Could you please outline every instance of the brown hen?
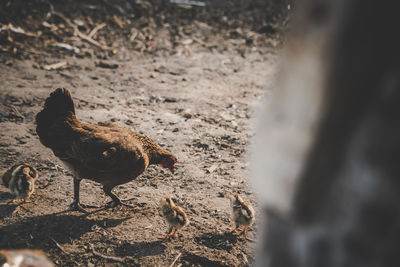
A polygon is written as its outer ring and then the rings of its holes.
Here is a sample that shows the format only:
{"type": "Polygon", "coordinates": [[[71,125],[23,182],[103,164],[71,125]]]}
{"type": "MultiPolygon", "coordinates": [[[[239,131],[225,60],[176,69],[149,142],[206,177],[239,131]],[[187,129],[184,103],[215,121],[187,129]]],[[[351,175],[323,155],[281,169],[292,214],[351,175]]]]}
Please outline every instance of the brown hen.
{"type": "Polygon", "coordinates": [[[131,181],[143,173],[150,164],[160,164],[163,168],[167,168],[173,173],[177,159],[172,153],[162,148],[147,136],[135,133],[125,127],[111,123],[104,123],[97,125],[80,122],[75,115],[74,104],[69,91],[63,88],[57,88],[46,100],[43,110],[37,114],[36,119],[37,126],[36,130],[42,144],[51,149],[55,155],[71,168],[74,174],[74,202],[70,205],[74,209],[84,211],[79,202],[79,188],[81,179],[88,179],[102,184],[105,194],[111,197],[114,204],[121,204],[129,206],[121,201],[116,195],[111,192],[114,187],[131,181]]]}

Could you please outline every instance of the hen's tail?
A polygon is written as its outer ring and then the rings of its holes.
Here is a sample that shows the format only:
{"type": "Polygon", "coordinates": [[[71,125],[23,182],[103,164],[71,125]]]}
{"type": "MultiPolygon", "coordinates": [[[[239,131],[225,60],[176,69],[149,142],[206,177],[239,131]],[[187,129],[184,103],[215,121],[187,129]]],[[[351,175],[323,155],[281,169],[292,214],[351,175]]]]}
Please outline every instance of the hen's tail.
{"type": "Polygon", "coordinates": [[[44,107],[36,116],[37,132],[40,138],[43,131],[47,130],[50,125],[52,125],[55,120],[61,117],[70,116],[71,114],[75,114],[74,104],[71,96],[68,90],[64,88],[59,88],[52,92],[45,102],[44,107]]]}

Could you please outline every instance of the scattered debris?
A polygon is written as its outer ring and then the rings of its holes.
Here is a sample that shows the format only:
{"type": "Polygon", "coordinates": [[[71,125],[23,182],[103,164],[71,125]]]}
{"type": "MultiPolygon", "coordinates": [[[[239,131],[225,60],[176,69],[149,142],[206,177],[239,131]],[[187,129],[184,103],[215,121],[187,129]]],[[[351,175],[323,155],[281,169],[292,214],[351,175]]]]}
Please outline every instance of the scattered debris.
{"type": "Polygon", "coordinates": [[[184,0],[170,0],[170,3],[178,4],[179,5],[183,5],[196,6],[203,7],[207,5],[205,3],[200,1],[184,0]]]}
{"type": "Polygon", "coordinates": [[[93,38],[99,30],[100,30],[106,26],[106,23],[102,22],[104,23],[99,24],[95,27],[90,32],[88,35],[89,38],[93,38]]]}
{"type": "Polygon", "coordinates": [[[68,44],[62,43],[57,43],[55,46],[58,48],[64,49],[70,51],[72,51],[77,54],[80,52],[80,49],[76,47],[74,47],[68,44]]]}
{"type": "Polygon", "coordinates": [[[71,254],[71,253],[67,251],[53,238],[49,236],[49,237],[61,251],[68,255],[71,254]]]}
{"type": "Polygon", "coordinates": [[[40,35],[39,33],[37,34],[29,32],[28,32],[24,30],[20,27],[13,26],[10,22],[8,25],[4,25],[0,27],[0,32],[8,30],[18,34],[20,34],[31,37],[39,37],[40,35]]]}
{"type": "Polygon", "coordinates": [[[174,265],[181,256],[183,254],[180,252],[176,257],[169,267],[173,267],[174,265]]]}
{"type": "Polygon", "coordinates": [[[217,164],[215,164],[213,165],[205,171],[210,174],[211,174],[220,166],[217,164]]]}
{"type": "Polygon", "coordinates": [[[91,248],[93,254],[100,257],[104,259],[111,260],[123,263],[125,262],[125,258],[114,256],[110,256],[104,255],[98,252],[94,249],[94,245],[92,244],[90,244],[90,248],[91,248]]]}
{"type": "Polygon", "coordinates": [[[119,28],[123,29],[124,27],[123,23],[117,16],[113,16],[113,21],[117,24],[119,28]]]}
{"type": "Polygon", "coordinates": [[[183,114],[183,117],[187,119],[190,119],[194,116],[192,115],[194,114],[187,112],[183,114]]]}
{"type": "Polygon", "coordinates": [[[254,239],[253,239],[246,237],[246,240],[250,242],[254,243],[258,242],[254,239]]]}
{"type": "Polygon", "coordinates": [[[67,67],[67,62],[63,61],[64,62],[61,62],[53,64],[43,66],[43,69],[48,71],[53,70],[61,69],[65,67],[66,65],[67,67]]]}
{"type": "Polygon", "coordinates": [[[104,68],[115,69],[119,67],[120,66],[116,63],[112,63],[104,61],[100,61],[95,64],[97,65],[95,66],[104,68]]]}
{"type": "Polygon", "coordinates": [[[78,26],[71,22],[71,20],[66,17],[62,14],[58,12],[53,11],[53,14],[56,15],[65,21],[74,31],[74,35],[75,35],[85,41],[103,50],[109,51],[113,53],[114,54],[116,54],[116,50],[112,48],[101,44],[87,35],[79,31],[78,26]]]}
{"type": "Polygon", "coordinates": [[[42,21],[42,26],[43,26],[49,29],[50,31],[54,32],[59,29],[58,28],[56,25],[48,23],[49,22],[45,21],[43,23],[42,21]]]}

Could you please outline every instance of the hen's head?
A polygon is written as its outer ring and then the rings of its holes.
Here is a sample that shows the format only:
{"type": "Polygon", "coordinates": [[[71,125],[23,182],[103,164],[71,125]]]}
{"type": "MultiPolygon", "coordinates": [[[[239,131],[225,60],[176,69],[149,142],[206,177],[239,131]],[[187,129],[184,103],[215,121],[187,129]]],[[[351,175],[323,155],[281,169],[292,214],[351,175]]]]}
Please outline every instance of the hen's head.
{"type": "Polygon", "coordinates": [[[161,167],[166,168],[167,168],[173,173],[174,173],[176,165],[176,164],[178,161],[177,157],[171,154],[164,154],[166,155],[162,155],[161,161],[160,163],[161,167]]]}

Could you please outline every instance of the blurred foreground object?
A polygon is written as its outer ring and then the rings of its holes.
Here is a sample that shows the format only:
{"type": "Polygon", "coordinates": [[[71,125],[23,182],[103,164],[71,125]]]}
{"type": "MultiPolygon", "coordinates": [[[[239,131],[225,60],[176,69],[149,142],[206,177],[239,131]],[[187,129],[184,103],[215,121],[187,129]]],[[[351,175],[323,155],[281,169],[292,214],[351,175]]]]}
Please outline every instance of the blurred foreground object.
{"type": "Polygon", "coordinates": [[[0,266],[7,267],[53,267],[54,265],[47,257],[43,252],[39,250],[34,250],[25,249],[21,250],[0,250],[0,254],[2,254],[6,259],[6,263],[0,266]]]}
{"type": "Polygon", "coordinates": [[[256,266],[299,266],[304,267],[329,266],[400,266],[400,206],[400,168],[398,162],[400,150],[400,43],[394,29],[400,22],[394,0],[382,2],[354,0],[325,1],[315,0],[297,1],[297,9],[286,45],[279,82],[272,96],[259,112],[254,143],[252,177],[264,214],[256,266]]]}

